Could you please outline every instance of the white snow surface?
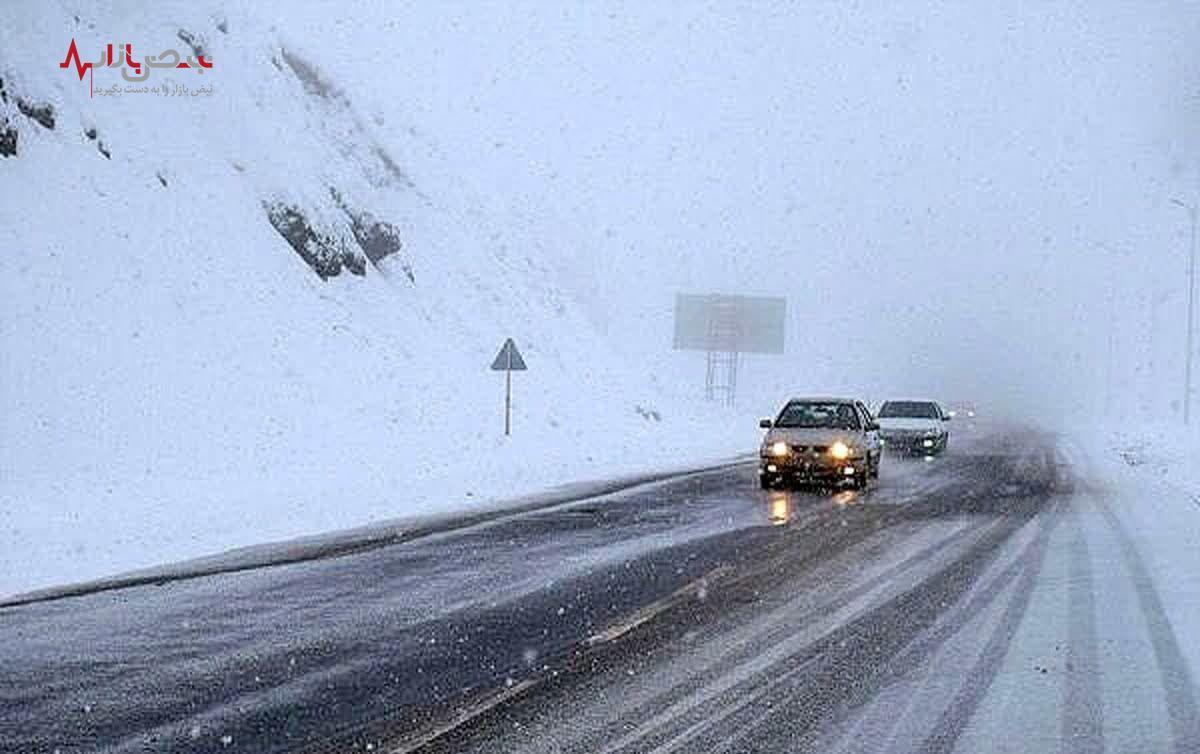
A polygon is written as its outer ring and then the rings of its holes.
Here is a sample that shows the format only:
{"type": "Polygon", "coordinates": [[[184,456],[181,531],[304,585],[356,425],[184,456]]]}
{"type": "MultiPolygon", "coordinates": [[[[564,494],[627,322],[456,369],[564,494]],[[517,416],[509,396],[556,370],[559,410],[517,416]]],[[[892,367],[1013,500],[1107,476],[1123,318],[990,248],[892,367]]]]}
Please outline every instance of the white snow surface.
{"type": "Polygon", "coordinates": [[[1110,430],[1107,435],[1106,449],[1109,457],[1115,455],[1124,461],[1124,466],[1158,478],[1160,482],[1185,495],[1200,496],[1200,424],[1190,428],[1178,423],[1157,422],[1140,426],[1136,425],[1110,430]]]}
{"type": "Polygon", "coordinates": [[[1200,677],[1200,643],[1192,639],[1200,634],[1200,509],[1200,427],[1186,427],[1176,423],[1154,423],[1143,426],[1094,431],[1078,442],[1085,455],[1067,460],[1082,463],[1081,471],[1089,476],[1088,483],[1099,486],[1096,492],[1107,496],[1109,506],[1123,524],[1141,556],[1194,677],[1200,677]]]}
{"type": "MultiPolygon", "coordinates": [[[[321,65],[337,55],[311,46],[297,23],[280,33],[271,18],[292,5],[259,3],[215,11],[207,3],[10,3],[0,33],[0,73],[9,96],[0,113],[19,132],[18,155],[0,162],[0,595],[401,516],[466,508],[563,482],[721,458],[753,448],[757,435],[749,417],[698,400],[699,371],[677,374],[646,355],[670,349],[669,331],[604,332],[579,303],[590,276],[566,263],[558,239],[508,204],[502,186],[479,191],[418,127],[386,119],[372,104],[393,95],[372,90],[379,60],[340,61],[336,80],[321,65]],[[348,222],[331,191],[352,207],[398,227],[404,249],[358,275],[320,279],[268,223],[262,203],[279,200],[300,207],[322,230],[353,244],[348,222]],[[176,98],[138,94],[89,98],[89,81],[58,67],[73,35],[84,60],[97,60],[104,43],[132,43],[135,58],[173,47],[188,55],[180,28],[200,38],[215,65],[207,74],[155,71],[146,83],[213,87],[212,96],[176,98]],[[514,336],[530,369],[514,376],[514,436],[502,436],[503,376],[487,368],[503,340],[514,336]],[[17,96],[55,106],[52,131],[17,112],[17,96]]],[[[126,86],[116,69],[98,69],[93,87],[126,86]]]]}

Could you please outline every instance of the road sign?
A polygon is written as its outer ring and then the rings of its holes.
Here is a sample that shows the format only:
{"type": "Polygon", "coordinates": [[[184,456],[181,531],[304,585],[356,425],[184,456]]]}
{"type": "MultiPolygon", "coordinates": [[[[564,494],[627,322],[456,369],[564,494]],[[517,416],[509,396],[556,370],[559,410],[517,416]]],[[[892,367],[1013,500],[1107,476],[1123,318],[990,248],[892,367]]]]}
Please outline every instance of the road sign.
{"type": "Polygon", "coordinates": [[[511,370],[520,371],[527,370],[525,363],[512,338],[507,338],[500,351],[491,366],[491,369],[497,371],[507,371],[511,370]]]}
{"type": "Polygon", "coordinates": [[[527,367],[512,338],[507,338],[491,366],[491,370],[505,372],[505,436],[511,435],[511,371],[526,371],[527,367]]]}

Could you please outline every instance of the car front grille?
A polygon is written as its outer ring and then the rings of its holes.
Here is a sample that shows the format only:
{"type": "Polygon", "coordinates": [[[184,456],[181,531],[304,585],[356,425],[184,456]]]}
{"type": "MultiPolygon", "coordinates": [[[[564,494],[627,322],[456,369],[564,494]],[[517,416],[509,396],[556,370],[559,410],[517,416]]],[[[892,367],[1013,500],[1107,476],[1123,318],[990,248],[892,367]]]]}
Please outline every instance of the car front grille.
{"type": "Polygon", "coordinates": [[[811,453],[814,454],[824,454],[828,449],[828,445],[790,445],[792,452],[799,454],[811,453]]]}

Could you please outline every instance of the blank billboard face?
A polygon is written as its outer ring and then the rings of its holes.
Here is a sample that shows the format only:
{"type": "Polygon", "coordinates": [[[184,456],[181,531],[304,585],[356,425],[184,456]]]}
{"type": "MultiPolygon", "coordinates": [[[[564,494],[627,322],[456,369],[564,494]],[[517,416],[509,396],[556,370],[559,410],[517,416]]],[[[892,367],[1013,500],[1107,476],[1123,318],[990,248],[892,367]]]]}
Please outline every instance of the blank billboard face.
{"type": "Polygon", "coordinates": [[[713,350],[749,353],[782,353],[784,349],[786,302],[785,298],[715,295],[676,294],[673,348],[680,350],[713,350]]]}

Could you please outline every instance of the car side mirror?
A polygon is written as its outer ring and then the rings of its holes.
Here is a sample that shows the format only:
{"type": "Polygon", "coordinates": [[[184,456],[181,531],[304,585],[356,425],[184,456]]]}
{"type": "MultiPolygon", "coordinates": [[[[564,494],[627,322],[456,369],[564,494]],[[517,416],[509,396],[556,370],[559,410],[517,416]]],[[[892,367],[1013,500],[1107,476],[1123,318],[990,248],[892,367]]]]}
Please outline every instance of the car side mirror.
{"type": "Polygon", "coordinates": [[[763,429],[768,429],[772,428],[773,424],[772,420],[768,418],[764,418],[759,420],[759,427],[763,429]]]}
{"type": "Polygon", "coordinates": [[[941,418],[946,422],[951,421],[952,417],[951,415],[945,415],[941,418]]]}

